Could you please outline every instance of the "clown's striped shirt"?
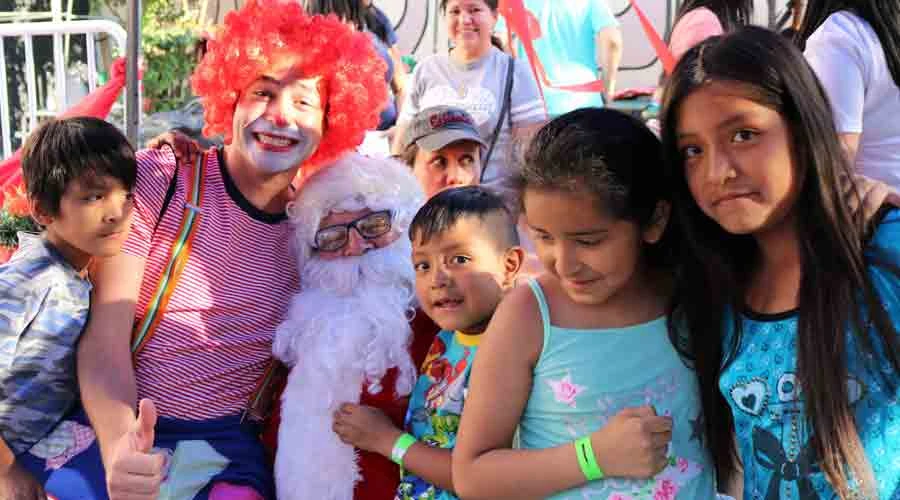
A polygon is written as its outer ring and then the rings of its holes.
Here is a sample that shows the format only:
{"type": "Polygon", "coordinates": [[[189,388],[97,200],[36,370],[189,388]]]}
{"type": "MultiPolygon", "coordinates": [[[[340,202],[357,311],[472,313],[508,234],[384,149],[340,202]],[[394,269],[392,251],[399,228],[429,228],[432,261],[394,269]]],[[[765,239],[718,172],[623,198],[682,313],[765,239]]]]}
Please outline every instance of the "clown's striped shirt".
{"type": "MultiPolygon", "coordinates": [[[[285,215],[265,213],[252,206],[240,193],[229,176],[220,153],[210,154],[205,167],[201,206],[202,214],[194,236],[190,256],[154,335],[138,355],[136,373],[139,397],[154,399],[162,416],[191,420],[206,419],[241,413],[263,374],[271,357],[271,346],[275,329],[284,317],[289,300],[299,287],[297,265],[288,248],[290,227],[285,215]]],[[[189,171],[186,165],[179,167],[176,191],[155,232],[166,191],[175,169],[175,157],[167,149],[163,151],[142,151],[138,153],[138,177],[135,193],[136,206],[132,232],[122,251],[146,259],[144,277],[136,310],[139,322],[151,298],[168,259],[171,244],[180,226],[189,171]]]]}

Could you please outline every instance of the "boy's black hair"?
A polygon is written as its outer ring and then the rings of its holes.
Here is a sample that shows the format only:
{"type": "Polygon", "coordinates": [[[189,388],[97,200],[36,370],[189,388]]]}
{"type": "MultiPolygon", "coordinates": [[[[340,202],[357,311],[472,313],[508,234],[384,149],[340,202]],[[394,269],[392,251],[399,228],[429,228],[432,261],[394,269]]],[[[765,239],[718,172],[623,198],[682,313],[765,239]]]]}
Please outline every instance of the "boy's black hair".
{"type": "Polygon", "coordinates": [[[424,206],[419,209],[411,223],[408,236],[414,243],[417,239],[426,244],[430,239],[452,228],[462,217],[476,217],[483,221],[490,215],[502,214],[506,223],[502,229],[491,234],[499,249],[504,250],[520,244],[514,219],[501,196],[486,187],[477,185],[452,188],[441,192],[429,199],[424,206]]]}
{"type": "Polygon", "coordinates": [[[76,179],[80,179],[109,176],[120,180],[129,191],[135,186],[137,167],[134,150],[125,137],[117,128],[105,121],[91,117],[75,117],[66,119],[53,119],[41,125],[28,138],[23,148],[22,165],[23,175],[28,196],[37,202],[41,209],[51,215],[58,215],[61,199],[69,183],[76,179]]]}

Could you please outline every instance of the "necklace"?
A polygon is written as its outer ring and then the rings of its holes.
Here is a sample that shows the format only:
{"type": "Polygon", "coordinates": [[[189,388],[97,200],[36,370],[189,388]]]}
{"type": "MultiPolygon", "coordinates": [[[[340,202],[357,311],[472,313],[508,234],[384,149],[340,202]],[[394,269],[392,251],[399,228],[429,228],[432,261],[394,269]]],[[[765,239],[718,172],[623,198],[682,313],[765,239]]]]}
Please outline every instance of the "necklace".
{"type": "Polygon", "coordinates": [[[452,70],[451,79],[451,85],[454,89],[461,100],[465,100],[471,88],[479,86],[483,79],[484,73],[486,69],[488,54],[472,62],[461,62],[454,60],[452,53],[449,56],[449,64],[452,70]]]}

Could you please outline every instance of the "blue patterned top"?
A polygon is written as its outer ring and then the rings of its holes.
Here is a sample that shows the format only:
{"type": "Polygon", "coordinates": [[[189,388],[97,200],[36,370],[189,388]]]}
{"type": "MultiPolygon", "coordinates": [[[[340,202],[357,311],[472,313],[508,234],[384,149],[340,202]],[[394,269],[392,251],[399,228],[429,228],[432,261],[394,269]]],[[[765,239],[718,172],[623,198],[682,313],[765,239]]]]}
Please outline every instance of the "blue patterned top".
{"type": "Polygon", "coordinates": [[[0,435],[16,456],[27,451],[53,429],[78,400],[78,390],[75,367],[77,342],[88,318],[91,285],[41,236],[19,233],[20,247],[8,262],[0,266],[0,435]]]}
{"type": "MultiPolygon", "coordinates": [[[[417,383],[411,395],[405,427],[416,439],[430,446],[446,449],[454,449],[471,367],[481,336],[477,335],[466,335],[459,332],[441,331],[435,338],[421,369],[417,383]]],[[[440,489],[418,477],[404,471],[397,491],[396,500],[455,500],[459,498],[451,492],[440,489]]]]}
{"type": "MultiPolygon", "coordinates": [[[[797,335],[798,315],[795,311],[777,315],[742,314],[742,339],[733,361],[727,366],[719,380],[719,386],[733,413],[739,450],[744,468],[744,498],[749,500],[832,499],[837,497],[819,468],[810,443],[811,432],[803,406],[803,389],[797,378],[797,335]]],[[[900,408],[897,391],[891,392],[874,370],[883,370],[891,376],[888,362],[881,351],[864,360],[853,335],[847,335],[848,366],[848,392],[858,431],[875,476],[880,500],[900,499],[900,408]]],[[[867,253],[895,266],[900,265],[900,211],[891,211],[878,228],[867,253]]],[[[900,329],[900,280],[883,268],[870,266],[870,275],[896,328],[900,329]]],[[[725,341],[729,346],[730,332],[725,341]]]]}

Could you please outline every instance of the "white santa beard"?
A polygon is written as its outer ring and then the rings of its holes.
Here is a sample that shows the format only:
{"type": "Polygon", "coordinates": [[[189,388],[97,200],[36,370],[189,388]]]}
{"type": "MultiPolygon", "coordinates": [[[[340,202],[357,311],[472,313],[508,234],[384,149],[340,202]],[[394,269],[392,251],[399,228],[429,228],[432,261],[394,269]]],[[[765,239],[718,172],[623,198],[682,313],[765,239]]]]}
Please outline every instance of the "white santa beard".
{"type": "Polygon", "coordinates": [[[292,367],[282,399],[282,418],[278,435],[279,447],[274,468],[279,499],[352,500],[354,485],[360,478],[354,448],[342,443],[332,430],[333,414],[344,402],[359,403],[362,386],[368,382],[370,394],[380,392],[379,382],[389,368],[397,367],[399,371],[396,386],[397,396],[407,396],[412,388],[415,372],[408,350],[411,334],[408,315],[413,295],[414,271],[409,259],[410,245],[404,237],[385,248],[371,251],[359,257],[326,261],[311,258],[302,274],[303,290],[293,298],[287,319],[277,329],[273,351],[277,357],[292,367]]]}

